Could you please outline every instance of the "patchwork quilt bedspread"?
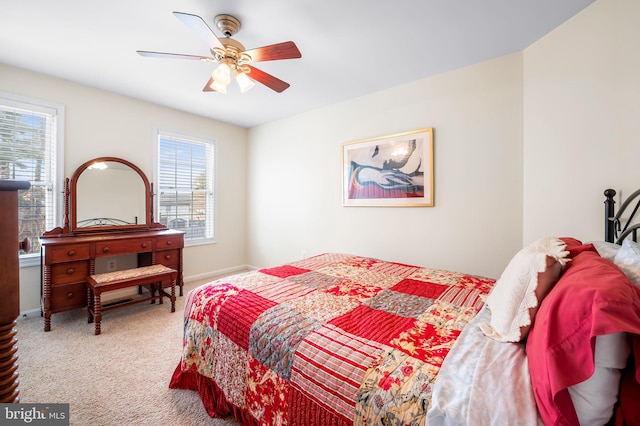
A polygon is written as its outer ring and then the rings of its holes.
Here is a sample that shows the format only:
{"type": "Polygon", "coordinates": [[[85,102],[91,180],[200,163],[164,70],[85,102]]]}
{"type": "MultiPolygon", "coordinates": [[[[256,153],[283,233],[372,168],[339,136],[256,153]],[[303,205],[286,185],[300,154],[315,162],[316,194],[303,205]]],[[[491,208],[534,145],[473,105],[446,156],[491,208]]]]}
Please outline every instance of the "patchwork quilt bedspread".
{"type": "Polygon", "coordinates": [[[484,297],[495,283],[492,279],[344,254],[324,254],[293,263],[232,276],[198,287],[189,293],[185,309],[183,353],[169,387],[198,390],[209,415],[233,415],[245,424],[286,425],[316,424],[320,425],[381,424],[424,425],[434,383],[444,359],[464,327],[482,309],[484,297]]]}

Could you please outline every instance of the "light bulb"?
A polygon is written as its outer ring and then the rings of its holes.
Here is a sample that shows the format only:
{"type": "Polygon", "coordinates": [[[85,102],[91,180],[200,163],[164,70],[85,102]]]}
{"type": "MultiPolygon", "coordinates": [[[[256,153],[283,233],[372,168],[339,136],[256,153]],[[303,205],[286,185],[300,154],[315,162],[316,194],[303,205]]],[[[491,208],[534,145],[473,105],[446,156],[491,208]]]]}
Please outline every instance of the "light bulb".
{"type": "Polygon", "coordinates": [[[109,167],[108,166],[105,162],[97,162],[88,167],[88,169],[103,170],[104,170],[109,167]]]}
{"type": "Polygon", "coordinates": [[[213,71],[212,75],[213,79],[218,83],[226,86],[230,83],[231,79],[230,67],[226,63],[222,63],[213,71]]]}
{"type": "Polygon", "coordinates": [[[241,93],[245,93],[246,92],[255,86],[255,82],[250,79],[246,74],[247,73],[238,73],[236,76],[236,80],[240,88],[241,93]]]}

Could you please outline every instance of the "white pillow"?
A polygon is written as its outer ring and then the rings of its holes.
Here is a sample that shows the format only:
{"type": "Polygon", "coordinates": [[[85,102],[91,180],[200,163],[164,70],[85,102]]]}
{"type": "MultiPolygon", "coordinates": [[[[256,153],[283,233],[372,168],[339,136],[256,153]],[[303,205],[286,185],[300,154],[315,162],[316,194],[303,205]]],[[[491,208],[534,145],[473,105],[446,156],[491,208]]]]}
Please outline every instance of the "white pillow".
{"type": "Polygon", "coordinates": [[[512,259],[497,282],[487,298],[486,303],[492,313],[490,324],[479,324],[485,335],[493,339],[505,342],[515,342],[523,340],[526,336],[533,321],[539,304],[557,281],[562,271],[562,267],[568,260],[569,251],[565,251],[566,245],[561,239],[548,237],[537,241],[519,251],[512,259]]]}
{"type": "Polygon", "coordinates": [[[621,370],[625,368],[631,349],[626,333],[619,332],[596,337],[594,360],[595,367],[593,375],[585,381],[568,388],[579,422],[581,426],[600,425],[606,424],[612,417],[617,400],[621,376],[621,370]]]}
{"type": "Polygon", "coordinates": [[[592,243],[601,257],[605,258],[613,262],[616,255],[620,248],[620,245],[603,241],[592,241],[592,243]]]}
{"type": "Polygon", "coordinates": [[[619,267],[632,282],[640,286],[640,244],[634,242],[629,239],[625,239],[621,247],[615,256],[614,260],[614,264],[619,267]]]}

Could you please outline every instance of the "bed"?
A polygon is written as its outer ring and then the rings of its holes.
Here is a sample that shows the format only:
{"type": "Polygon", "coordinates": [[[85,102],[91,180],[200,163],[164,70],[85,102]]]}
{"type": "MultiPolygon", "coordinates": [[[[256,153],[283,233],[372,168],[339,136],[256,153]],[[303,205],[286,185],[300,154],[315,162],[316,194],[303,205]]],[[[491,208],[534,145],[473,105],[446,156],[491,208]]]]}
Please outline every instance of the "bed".
{"type": "MultiPolygon", "coordinates": [[[[391,425],[606,424],[634,424],[640,417],[636,404],[640,393],[640,254],[633,217],[640,201],[623,203],[617,214],[614,210],[614,190],[605,191],[606,240],[586,243],[573,238],[545,237],[526,246],[512,258],[499,280],[347,254],[328,253],[291,263],[235,275],[190,290],[185,303],[183,353],[168,386],[198,392],[209,416],[232,416],[245,425],[391,425]]],[[[629,198],[640,199],[640,190],[629,198]]]]}

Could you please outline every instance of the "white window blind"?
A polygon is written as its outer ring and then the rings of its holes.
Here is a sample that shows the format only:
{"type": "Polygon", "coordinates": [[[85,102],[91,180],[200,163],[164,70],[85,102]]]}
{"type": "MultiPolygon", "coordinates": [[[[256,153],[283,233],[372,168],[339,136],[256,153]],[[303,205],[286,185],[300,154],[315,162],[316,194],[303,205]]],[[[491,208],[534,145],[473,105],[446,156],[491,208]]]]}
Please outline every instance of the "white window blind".
{"type": "Polygon", "coordinates": [[[173,229],[185,231],[185,242],[194,242],[214,239],[214,209],[215,205],[214,190],[214,153],[215,145],[213,141],[194,137],[173,134],[168,132],[160,131],[158,138],[158,178],[159,186],[156,190],[158,206],[156,215],[159,222],[173,229]]]}
{"type": "Polygon", "coordinates": [[[25,100],[0,95],[0,179],[25,180],[31,183],[31,189],[18,192],[19,239],[30,238],[32,246],[28,253],[21,253],[21,258],[38,256],[40,249],[38,238],[46,231],[56,227],[60,188],[57,188],[57,163],[59,148],[58,118],[62,107],[53,107],[38,104],[37,101],[25,100]]]}

